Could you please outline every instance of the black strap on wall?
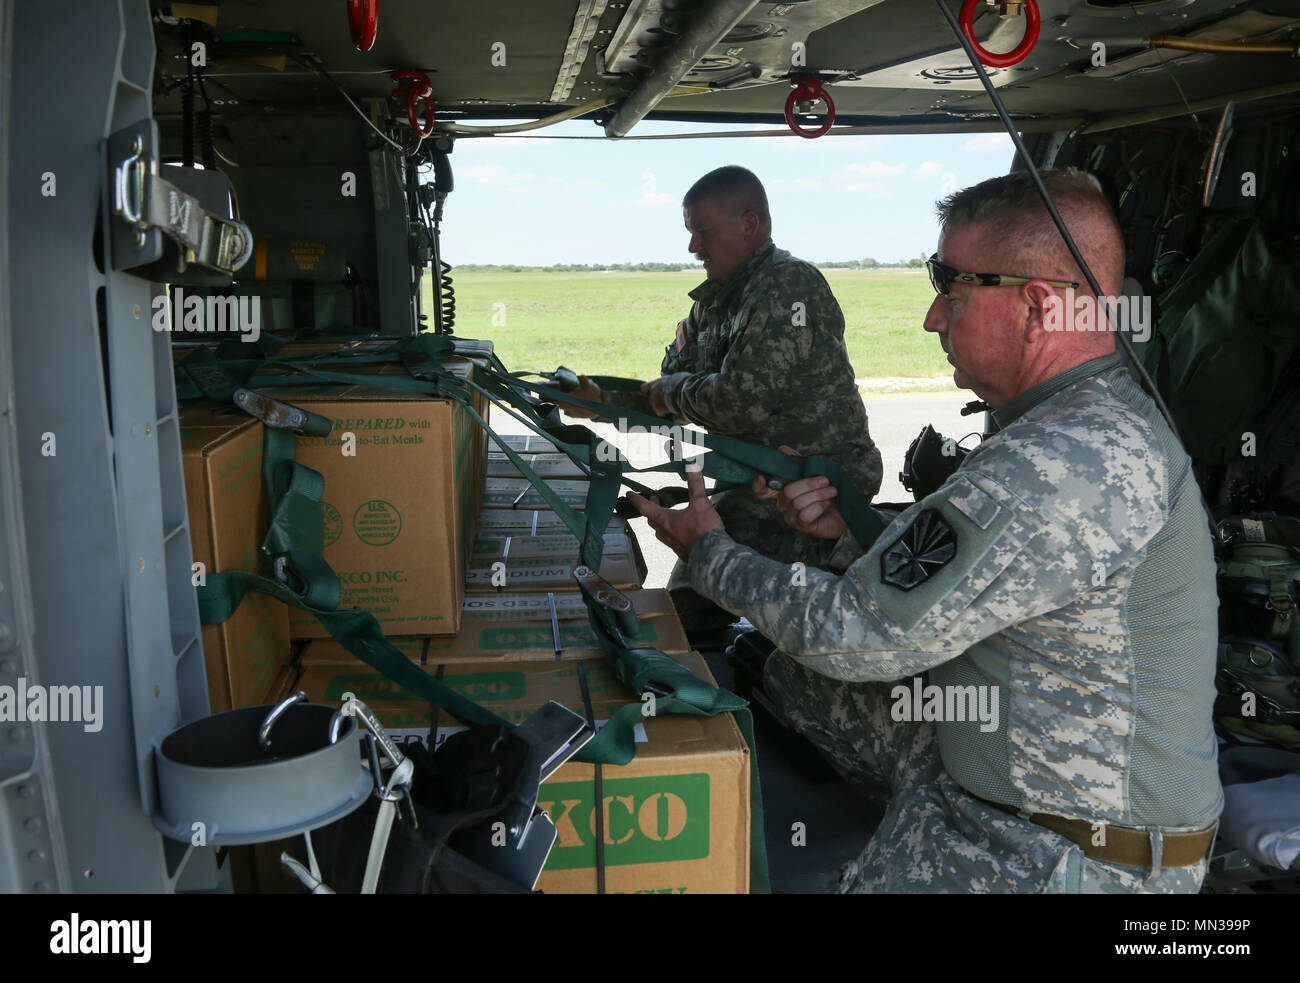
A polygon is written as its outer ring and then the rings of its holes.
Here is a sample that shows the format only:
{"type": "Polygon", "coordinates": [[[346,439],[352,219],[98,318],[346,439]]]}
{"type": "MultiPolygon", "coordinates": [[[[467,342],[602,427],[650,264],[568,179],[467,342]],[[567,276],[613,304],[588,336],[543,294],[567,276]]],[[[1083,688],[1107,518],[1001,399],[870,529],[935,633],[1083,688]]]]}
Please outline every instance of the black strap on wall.
{"type": "MultiPolygon", "coordinates": [[[[606,894],[606,875],[605,836],[603,806],[603,779],[602,764],[594,763],[594,822],[596,842],[597,895],[606,894]]],[[[585,714],[588,724],[595,730],[596,726],[585,666],[580,660],[577,664],[578,675],[585,714]]]]}
{"type": "MultiPolygon", "coordinates": [[[[428,744],[431,753],[437,750],[437,737],[440,721],[441,708],[438,704],[431,701],[432,711],[431,723],[428,744]]],[[[435,677],[440,684],[443,679],[445,666],[439,663],[435,677]]]]}

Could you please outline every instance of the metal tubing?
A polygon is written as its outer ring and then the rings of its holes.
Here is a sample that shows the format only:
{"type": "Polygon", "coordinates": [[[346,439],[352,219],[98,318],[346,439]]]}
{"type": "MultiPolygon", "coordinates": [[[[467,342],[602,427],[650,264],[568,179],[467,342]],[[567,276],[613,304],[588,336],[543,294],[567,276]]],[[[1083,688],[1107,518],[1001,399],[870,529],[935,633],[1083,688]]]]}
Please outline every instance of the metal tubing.
{"type": "Polygon", "coordinates": [[[698,62],[756,5],[754,0],[720,0],[701,11],[679,37],[664,57],[625,101],[605,128],[606,136],[623,137],[661,101],[698,62]]]}

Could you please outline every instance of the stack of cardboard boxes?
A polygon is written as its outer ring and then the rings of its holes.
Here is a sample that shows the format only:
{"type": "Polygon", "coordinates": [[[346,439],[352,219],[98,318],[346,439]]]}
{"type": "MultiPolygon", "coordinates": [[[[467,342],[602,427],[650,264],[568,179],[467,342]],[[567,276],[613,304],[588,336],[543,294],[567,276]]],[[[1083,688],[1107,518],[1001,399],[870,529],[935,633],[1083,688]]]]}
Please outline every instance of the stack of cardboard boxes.
{"type": "MultiPolygon", "coordinates": [[[[261,572],[260,546],[270,518],[261,473],[263,426],[236,408],[206,405],[184,407],[180,418],[183,473],[186,487],[192,553],[197,575],[233,570],[261,572]]],[[[292,667],[288,607],[267,595],[249,595],[227,622],[202,627],[210,706],[213,713],[260,703],[285,684],[284,676],[292,667]]]]}
{"type": "MultiPolygon", "coordinates": [[[[349,371],[378,377],[375,385],[325,382],[310,386],[282,386],[273,379],[261,391],[334,420],[330,437],[297,439],[297,460],[324,475],[325,558],[342,580],[342,605],[369,609],[398,649],[450,686],[511,722],[521,721],[551,699],[584,713],[578,662],[584,663],[588,698],[598,727],[622,705],[642,702],[612,677],[573,577],[578,542],[457,401],[383,387],[382,376],[405,371],[390,363],[362,364],[349,371]]],[[[538,886],[547,892],[594,892],[597,887],[596,809],[603,819],[606,891],[655,893],[746,892],[749,872],[749,756],[730,714],[715,717],[651,716],[638,729],[637,757],[627,766],[601,766],[602,802],[594,803],[596,767],[570,761],[542,786],[539,800],[557,825],[559,837],[538,886]]],[[[460,727],[455,720],[375,672],[335,643],[315,620],[266,597],[250,597],[228,623],[204,628],[213,710],[272,701],[301,688],[312,701],[337,705],[348,690],[370,705],[384,725],[402,735],[440,741],[460,727]]],[[[182,423],[195,559],[211,569],[258,569],[260,543],[266,527],[266,500],[260,476],[261,425],[241,414],[208,407],[186,411],[182,423]]],[[[666,591],[642,589],[646,568],[631,530],[617,517],[609,523],[600,575],[632,599],[641,626],[637,642],[667,652],[707,680],[710,671],[690,647],[666,591]]],[[[567,457],[537,437],[504,437],[576,509],[585,504],[586,480],[567,457]]],[[[258,849],[257,889],[292,889],[275,862],[283,843],[258,849]]],[[[469,375],[472,363],[462,359],[448,362],[452,372],[469,375]]],[[[474,409],[486,418],[485,399],[477,396],[474,409]]]]}

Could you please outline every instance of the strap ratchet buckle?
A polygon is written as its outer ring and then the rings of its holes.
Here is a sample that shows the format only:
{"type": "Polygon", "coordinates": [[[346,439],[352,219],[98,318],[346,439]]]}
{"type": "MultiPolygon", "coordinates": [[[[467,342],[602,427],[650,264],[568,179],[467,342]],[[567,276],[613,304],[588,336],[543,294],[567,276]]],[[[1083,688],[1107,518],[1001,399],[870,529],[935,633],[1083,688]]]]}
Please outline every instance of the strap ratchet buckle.
{"type": "Polygon", "coordinates": [[[315,436],[327,436],[331,431],[333,423],[327,418],[246,388],[239,388],[233,394],[233,402],[246,412],[270,427],[290,430],[300,435],[315,436]]]}
{"type": "Polygon", "coordinates": [[[199,199],[158,175],[156,163],[145,152],[143,139],[137,135],[131,145],[131,152],[114,170],[114,213],[135,228],[136,246],[143,246],[147,230],[156,228],[178,244],[181,274],[189,264],[229,277],[252,256],[254,239],[249,227],[239,220],[222,216],[205,209],[199,199]]]}
{"type": "Polygon", "coordinates": [[[614,624],[623,635],[636,637],[640,631],[635,609],[629,598],[602,578],[595,570],[583,563],[574,568],[573,575],[585,597],[613,620],[614,624]]]}
{"type": "MultiPolygon", "coordinates": [[[[587,565],[579,565],[574,570],[574,576],[585,597],[589,600],[593,613],[599,612],[606,626],[617,638],[620,643],[626,645],[640,634],[640,626],[635,608],[629,598],[602,578],[587,565]]],[[[640,685],[644,692],[650,692],[659,697],[667,698],[674,695],[674,690],[652,681],[642,681],[640,685]]]]}

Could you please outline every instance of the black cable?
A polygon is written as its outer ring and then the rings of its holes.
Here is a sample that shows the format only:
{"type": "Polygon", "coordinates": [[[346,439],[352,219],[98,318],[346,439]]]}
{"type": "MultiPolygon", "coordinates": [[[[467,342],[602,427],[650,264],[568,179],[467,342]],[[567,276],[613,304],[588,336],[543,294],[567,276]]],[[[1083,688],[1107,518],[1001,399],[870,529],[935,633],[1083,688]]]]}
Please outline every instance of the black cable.
{"type": "Polygon", "coordinates": [[[216,169],[216,162],[213,139],[213,124],[211,102],[204,81],[203,71],[199,70],[196,74],[198,88],[204,103],[204,108],[197,118],[203,165],[204,169],[212,171],[216,169]]]}
{"type": "Polygon", "coordinates": [[[182,162],[184,167],[193,168],[195,163],[194,142],[194,99],[193,70],[192,66],[181,94],[182,112],[182,162]]]}
{"type": "Polygon", "coordinates": [[[319,74],[335,88],[351,106],[358,115],[382,140],[401,153],[408,156],[412,153],[418,153],[424,138],[418,138],[415,150],[411,151],[401,144],[392,139],[376,126],[366,113],[361,109],[347,92],[328,72],[315,57],[303,53],[296,56],[298,61],[319,74]]]}
{"type": "Polygon", "coordinates": [[[455,292],[451,275],[452,265],[442,260],[439,246],[440,240],[440,221],[439,214],[441,206],[439,201],[439,211],[430,216],[427,204],[421,199],[422,212],[425,219],[425,228],[430,239],[431,251],[438,264],[438,268],[433,272],[436,282],[433,289],[440,292],[439,320],[435,327],[435,334],[453,334],[455,321],[455,292]]]}
{"type": "MultiPolygon", "coordinates": [[[[606,869],[607,863],[605,845],[603,778],[602,765],[596,762],[593,766],[594,832],[596,839],[596,894],[602,895],[606,894],[606,869]]],[[[586,721],[593,731],[599,731],[596,727],[590,690],[584,662],[578,661],[577,666],[578,676],[586,721]]]]}
{"type": "MultiPolygon", "coordinates": [[[[1036,166],[1025,146],[999,95],[989,79],[982,63],[962,30],[957,18],[944,0],[935,0],[970,61],[1034,183],[1052,219],[1075,261],[1098,300],[1104,296],[1096,279],[1073,239],[1043,182],[1036,166]]],[[[1120,330],[1114,330],[1117,340],[1178,441],[1183,444],[1179,431],[1159,391],[1136,355],[1127,337],[1120,330]]],[[[1109,313],[1104,303],[1098,304],[1102,318],[1110,329],[1109,313]]]]}
{"type": "Polygon", "coordinates": [[[442,316],[442,322],[440,326],[440,333],[452,334],[454,330],[455,318],[455,294],[452,277],[449,272],[454,268],[450,264],[439,259],[441,269],[440,280],[440,288],[442,292],[441,310],[442,316]]]}

